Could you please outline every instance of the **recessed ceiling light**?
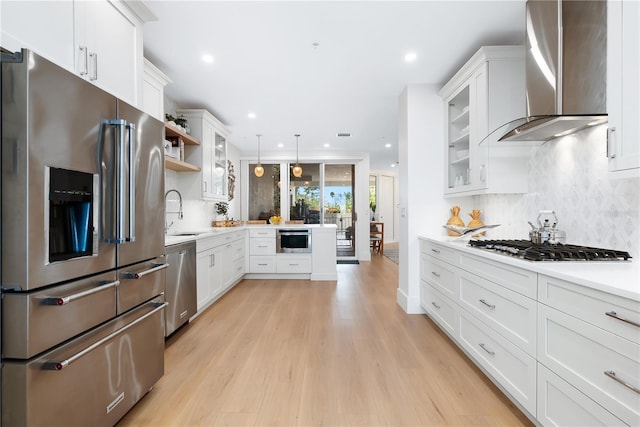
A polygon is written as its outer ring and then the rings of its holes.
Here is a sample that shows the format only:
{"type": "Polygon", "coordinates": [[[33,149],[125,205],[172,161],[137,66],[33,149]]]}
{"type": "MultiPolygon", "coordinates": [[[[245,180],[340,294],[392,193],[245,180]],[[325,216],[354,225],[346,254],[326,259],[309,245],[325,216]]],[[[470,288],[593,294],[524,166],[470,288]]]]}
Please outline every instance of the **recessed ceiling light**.
{"type": "Polygon", "coordinates": [[[256,114],[252,112],[249,112],[248,114],[248,118],[253,119],[257,118],[256,117],[256,114]]]}
{"type": "Polygon", "coordinates": [[[212,63],[214,60],[213,56],[209,54],[206,54],[202,55],[202,60],[206,63],[212,63]]]}
{"type": "Polygon", "coordinates": [[[414,62],[417,58],[417,56],[415,52],[410,52],[406,54],[404,58],[406,62],[414,62]]]}
{"type": "Polygon", "coordinates": [[[278,143],[277,146],[279,148],[283,148],[284,146],[284,144],[282,143],[278,143]]]}
{"type": "Polygon", "coordinates": [[[392,164],[389,166],[393,168],[396,167],[396,164],[394,163],[395,164],[392,164]]]}
{"type": "Polygon", "coordinates": [[[323,146],[326,148],[329,148],[330,146],[330,144],[329,143],[325,143],[323,146]]]}
{"type": "Polygon", "coordinates": [[[392,144],[388,143],[386,143],[385,146],[387,148],[391,148],[392,144]]]}

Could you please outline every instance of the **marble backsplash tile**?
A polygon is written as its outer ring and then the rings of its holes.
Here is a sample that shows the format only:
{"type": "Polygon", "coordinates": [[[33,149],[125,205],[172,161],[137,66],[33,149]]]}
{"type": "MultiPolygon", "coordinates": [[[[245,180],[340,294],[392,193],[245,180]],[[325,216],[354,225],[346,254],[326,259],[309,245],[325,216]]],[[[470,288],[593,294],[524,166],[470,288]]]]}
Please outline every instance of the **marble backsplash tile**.
{"type": "Polygon", "coordinates": [[[486,195],[473,197],[473,205],[483,211],[482,220],[488,224],[501,224],[501,226],[488,232],[488,237],[503,238],[528,238],[529,226],[527,220],[535,223],[539,210],[554,210],[558,217],[558,228],[567,232],[567,243],[618,249],[628,251],[636,258],[640,257],[640,180],[636,178],[615,179],[607,170],[606,145],[606,126],[601,126],[548,142],[534,149],[529,165],[529,193],[516,195],[486,195]]]}

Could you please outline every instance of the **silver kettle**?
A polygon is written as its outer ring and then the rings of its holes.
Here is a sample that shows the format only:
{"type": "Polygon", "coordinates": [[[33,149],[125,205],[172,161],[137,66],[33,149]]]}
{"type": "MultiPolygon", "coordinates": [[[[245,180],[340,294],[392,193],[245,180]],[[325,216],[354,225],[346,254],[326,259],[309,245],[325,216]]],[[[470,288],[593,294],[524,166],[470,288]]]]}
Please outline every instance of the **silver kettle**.
{"type": "Polygon", "coordinates": [[[554,210],[543,210],[539,212],[537,220],[538,227],[535,227],[530,221],[529,224],[532,228],[529,233],[529,237],[532,243],[537,244],[562,244],[566,242],[566,232],[556,228],[558,220],[554,210]],[[550,216],[553,216],[553,223],[550,222],[550,216]]]}

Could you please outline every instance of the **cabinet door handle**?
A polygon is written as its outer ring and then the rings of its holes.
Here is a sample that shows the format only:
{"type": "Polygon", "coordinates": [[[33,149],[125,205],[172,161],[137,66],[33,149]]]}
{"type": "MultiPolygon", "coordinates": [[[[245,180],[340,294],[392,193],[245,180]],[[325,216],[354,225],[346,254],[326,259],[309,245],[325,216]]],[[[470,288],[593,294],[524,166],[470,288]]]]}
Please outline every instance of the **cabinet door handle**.
{"type": "Polygon", "coordinates": [[[440,250],[435,249],[431,249],[432,252],[436,254],[440,254],[440,250]]]}
{"type": "Polygon", "coordinates": [[[627,388],[638,394],[640,394],[640,388],[637,387],[621,379],[616,375],[615,371],[604,371],[604,374],[608,377],[621,384],[627,388]]]}
{"type": "Polygon", "coordinates": [[[483,343],[479,343],[479,346],[486,352],[492,356],[496,355],[495,354],[495,352],[487,348],[485,344],[483,343]]]}
{"type": "Polygon", "coordinates": [[[439,310],[441,307],[442,306],[437,305],[436,302],[432,302],[431,304],[437,309],[439,310]]]}
{"type": "Polygon", "coordinates": [[[92,81],[96,81],[98,77],[97,76],[97,68],[98,66],[97,53],[93,52],[89,53],[89,57],[92,61],[93,65],[93,71],[91,77],[90,75],[90,80],[92,81]]]}
{"type": "Polygon", "coordinates": [[[606,154],[609,159],[614,159],[616,158],[615,147],[616,140],[615,136],[616,132],[616,128],[614,127],[609,127],[607,130],[607,141],[606,154]]]}
{"type": "Polygon", "coordinates": [[[486,306],[493,310],[494,308],[495,310],[495,305],[487,303],[486,300],[482,299],[479,299],[479,303],[480,302],[486,306]]]}
{"type": "Polygon", "coordinates": [[[81,59],[83,56],[83,66],[81,70],[80,69],[79,74],[83,76],[88,74],[88,56],[87,47],[85,46],[79,46],[79,48],[81,59]]]}
{"type": "Polygon", "coordinates": [[[633,325],[637,327],[640,327],[640,323],[635,322],[631,320],[621,317],[614,311],[611,311],[604,313],[608,316],[616,319],[629,324],[633,325]]]}
{"type": "Polygon", "coordinates": [[[441,277],[439,273],[432,271],[432,273],[431,271],[432,275],[438,278],[440,278],[441,277]]]}

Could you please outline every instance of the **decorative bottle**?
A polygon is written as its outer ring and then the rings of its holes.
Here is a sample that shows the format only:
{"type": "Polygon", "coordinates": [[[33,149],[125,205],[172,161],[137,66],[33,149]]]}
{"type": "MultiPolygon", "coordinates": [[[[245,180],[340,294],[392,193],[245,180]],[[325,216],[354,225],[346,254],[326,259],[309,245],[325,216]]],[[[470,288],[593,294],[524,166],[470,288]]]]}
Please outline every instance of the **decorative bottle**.
{"type": "MultiPolygon", "coordinates": [[[[462,227],[464,227],[464,222],[459,218],[460,208],[459,206],[453,206],[451,209],[452,217],[447,221],[447,225],[457,226],[462,227]]],[[[451,236],[460,236],[460,233],[455,232],[448,229],[447,233],[451,236]]]]}

